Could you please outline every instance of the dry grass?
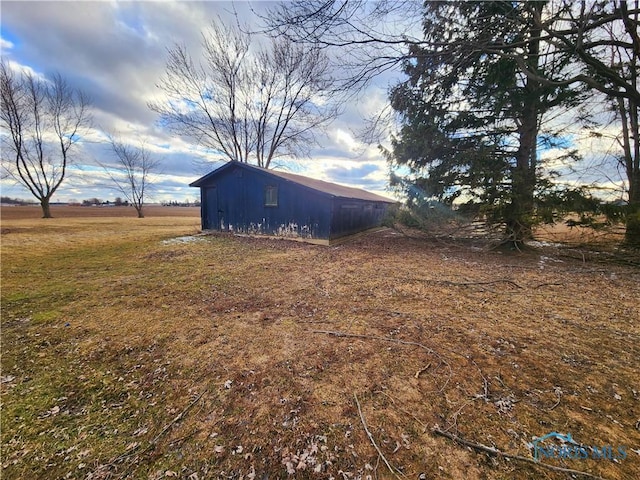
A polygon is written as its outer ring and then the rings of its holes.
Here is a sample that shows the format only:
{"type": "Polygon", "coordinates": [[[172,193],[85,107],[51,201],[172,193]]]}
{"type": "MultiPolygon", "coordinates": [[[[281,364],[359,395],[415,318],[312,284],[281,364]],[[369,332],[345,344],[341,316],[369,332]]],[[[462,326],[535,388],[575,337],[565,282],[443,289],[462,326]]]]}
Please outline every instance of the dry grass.
{"type": "Polygon", "coordinates": [[[479,454],[432,433],[435,424],[465,439],[529,458],[533,453],[526,443],[550,431],[567,432],[584,445],[626,446],[625,460],[543,460],[550,464],[581,470],[610,479],[634,479],[640,467],[640,325],[640,271],[627,266],[560,257],[555,250],[512,255],[407,238],[389,230],[335,247],[226,236],[197,237],[192,242],[174,239],[198,231],[197,217],[24,219],[7,220],[3,210],[2,261],[2,478],[285,478],[290,470],[294,478],[393,478],[363,428],[363,420],[397,476],[437,478],[568,478],[533,465],[479,454]],[[337,336],[320,331],[344,332],[352,336],[337,336]]]}
{"type": "MultiPolygon", "coordinates": [[[[53,218],[75,218],[80,217],[84,218],[105,217],[130,217],[137,218],[137,211],[132,207],[98,206],[81,206],[51,205],[51,211],[53,218]]],[[[146,216],[151,217],[196,217],[200,215],[200,207],[167,207],[154,204],[145,206],[143,210],[146,216]]],[[[3,206],[1,212],[3,220],[14,220],[37,219],[42,217],[42,211],[40,207],[35,205],[27,206],[3,206]]]]}
{"type": "Polygon", "coordinates": [[[581,245],[607,247],[618,244],[624,240],[624,225],[620,224],[614,225],[597,230],[585,227],[570,227],[563,223],[558,223],[554,225],[544,225],[537,228],[536,234],[536,238],[543,241],[556,242],[560,242],[570,245],[581,245]]]}

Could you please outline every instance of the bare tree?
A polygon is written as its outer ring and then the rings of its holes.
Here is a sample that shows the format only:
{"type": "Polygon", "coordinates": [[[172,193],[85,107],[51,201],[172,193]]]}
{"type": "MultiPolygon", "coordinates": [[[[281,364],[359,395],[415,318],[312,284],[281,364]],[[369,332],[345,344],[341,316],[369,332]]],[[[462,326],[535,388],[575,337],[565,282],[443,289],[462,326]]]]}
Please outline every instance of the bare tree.
{"type": "Polygon", "coordinates": [[[625,173],[628,204],[625,219],[626,227],[625,240],[627,244],[640,246],[640,87],[638,83],[640,68],[640,38],[638,31],[640,24],[640,2],[636,0],[631,9],[626,1],[618,1],[603,5],[598,9],[588,9],[584,0],[581,5],[581,14],[568,31],[576,40],[576,53],[588,68],[591,87],[607,95],[613,105],[620,127],[619,134],[616,139],[621,151],[616,160],[625,173]]]}
{"type": "Polygon", "coordinates": [[[71,159],[70,154],[73,147],[80,141],[82,132],[90,125],[89,101],[83,93],[70,87],[60,74],[56,74],[50,81],[37,78],[31,73],[16,74],[3,59],[0,63],[0,83],[1,107],[0,118],[7,135],[2,135],[2,153],[3,173],[25,186],[40,203],[44,218],[51,218],[50,200],[65,178],[71,159]]]}
{"type": "Polygon", "coordinates": [[[144,141],[135,147],[112,136],[110,140],[111,149],[115,157],[115,164],[109,164],[99,163],[103,168],[114,184],[116,188],[136,210],[139,218],[144,218],[143,207],[152,185],[153,180],[152,175],[158,170],[159,162],[153,159],[150,153],[145,147],[144,141]]]}
{"type": "Polygon", "coordinates": [[[626,2],[616,2],[613,19],[608,22],[608,36],[603,46],[607,49],[609,64],[602,62],[602,66],[608,66],[608,71],[616,72],[608,84],[613,84],[616,79],[626,83],[619,88],[626,94],[618,96],[611,96],[616,116],[622,128],[616,140],[623,153],[616,158],[625,173],[628,198],[628,211],[626,215],[626,225],[625,242],[632,245],[640,245],[640,131],[639,127],[640,113],[640,89],[638,83],[640,67],[640,37],[638,33],[640,13],[639,2],[636,0],[634,9],[629,9],[626,2]]]}
{"type": "Polygon", "coordinates": [[[316,132],[331,121],[338,113],[337,103],[329,95],[332,82],[328,60],[319,48],[301,46],[285,39],[272,39],[268,48],[254,50],[251,46],[251,35],[242,31],[237,27],[226,26],[219,20],[212,22],[210,29],[202,33],[202,61],[194,61],[184,46],[176,45],[170,49],[165,74],[157,86],[166,94],[164,100],[149,104],[150,108],[160,114],[162,122],[178,134],[195,140],[201,145],[221,153],[230,160],[255,163],[267,169],[275,157],[305,155],[315,140],[316,132]]]}

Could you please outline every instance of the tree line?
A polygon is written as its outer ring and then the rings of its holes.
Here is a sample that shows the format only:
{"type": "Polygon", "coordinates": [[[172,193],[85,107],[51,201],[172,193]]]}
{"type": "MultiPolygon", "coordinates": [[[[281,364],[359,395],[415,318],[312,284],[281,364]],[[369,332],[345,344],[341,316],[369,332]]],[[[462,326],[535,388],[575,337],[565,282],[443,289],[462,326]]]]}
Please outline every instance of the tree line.
{"type": "Polygon", "coordinates": [[[14,198],[6,196],[1,196],[0,198],[0,202],[1,204],[12,205],[25,205],[34,204],[34,202],[26,200],[19,198],[14,198]]]}

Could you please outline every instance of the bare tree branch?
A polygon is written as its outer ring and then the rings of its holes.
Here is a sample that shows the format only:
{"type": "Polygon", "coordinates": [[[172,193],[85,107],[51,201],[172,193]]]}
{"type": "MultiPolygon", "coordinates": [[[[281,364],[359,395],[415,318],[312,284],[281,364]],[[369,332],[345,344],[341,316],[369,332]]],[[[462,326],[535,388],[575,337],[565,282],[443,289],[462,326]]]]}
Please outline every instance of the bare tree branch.
{"type": "Polygon", "coordinates": [[[0,88],[1,104],[0,119],[8,134],[2,136],[2,151],[3,173],[28,189],[41,205],[44,218],[51,218],[50,200],[65,178],[72,148],[81,140],[81,135],[91,122],[88,99],[82,92],[72,89],[60,74],[55,74],[51,80],[42,80],[29,73],[16,74],[3,59],[0,63],[0,88]]]}
{"type": "Polygon", "coordinates": [[[531,464],[544,469],[595,479],[604,480],[602,477],[586,472],[547,464],[537,461],[531,458],[506,453],[496,448],[473,442],[464,439],[458,436],[443,430],[436,426],[432,430],[433,433],[447,438],[459,444],[490,455],[519,461],[531,464]]]}
{"type": "Polygon", "coordinates": [[[144,218],[143,210],[145,199],[153,185],[153,175],[159,167],[159,161],[152,158],[143,141],[137,146],[133,146],[110,135],[110,145],[116,161],[114,166],[98,162],[114,184],[116,189],[121,192],[128,201],[136,210],[139,218],[144,218]]]}
{"type": "Polygon", "coordinates": [[[254,50],[251,46],[252,34],[243,32],[238,26],[225,26],[219,18],[202,35],[203,56],[201,62],[194,62],[183,46],[176,45],[170,49],[165,74],[157,85],[165,94],[165,100],[149,104],[150,108],[160,114],[162,122],[179,135],[186,136],[232,160],[249,163],[268,168],[275,157],[305,155],[315,141],[315,134],[335,118],[339,111],[338,104],[329,94],[332,83],[328,60],[319,48],[297,45],[286,39],[273,39],[268,48],[254,50]]]}

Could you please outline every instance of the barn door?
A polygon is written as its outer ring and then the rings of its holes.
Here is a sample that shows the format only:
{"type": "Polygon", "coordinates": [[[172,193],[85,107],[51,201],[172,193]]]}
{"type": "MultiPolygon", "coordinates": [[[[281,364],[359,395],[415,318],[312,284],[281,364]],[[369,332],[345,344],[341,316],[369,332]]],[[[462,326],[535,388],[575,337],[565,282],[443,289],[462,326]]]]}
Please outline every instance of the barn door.
{"type": "Polygon", "coordinates": [[[218,203],[218,189],[214,186],[205,188],[205,198],[203,199],[203,203],[206,207],[203,213],[203,229],[207,229],[220,230],[220,213],[218,203]]]}

